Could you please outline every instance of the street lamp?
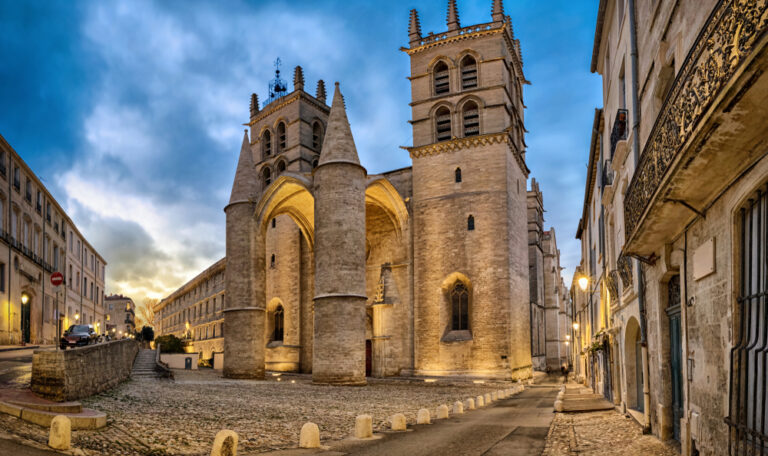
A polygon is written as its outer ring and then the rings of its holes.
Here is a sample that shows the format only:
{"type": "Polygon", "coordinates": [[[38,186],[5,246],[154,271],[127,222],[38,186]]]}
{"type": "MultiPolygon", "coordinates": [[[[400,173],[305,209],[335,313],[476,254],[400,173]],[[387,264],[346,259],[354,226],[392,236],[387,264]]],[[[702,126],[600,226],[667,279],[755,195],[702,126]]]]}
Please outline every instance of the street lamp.
{"type": "Polygon", "coordinates": [[[589,283],[589,280],[587,276],[582,276],[578,279],[578,283],[579,287],[582,291],[586,291],[589,283]]]}
{"type": "Polygon", "coordinates": [[[27,304],[29,300],[29,295],[28,297],[27,293],[22,293],[21,296],[21,300],[22,304],[27,304]]]}
{"type": "Polygon", "coordinates": [[[80,316],[79,313],[76,313],[75,316],[75,320],[78,321],[79,321],[80,316]]]}
{"type": "Polygon", "coordinates": [[[577,331],[578,331],[579,327],[579,323],[573,323],[573,329],[577,331]]]}

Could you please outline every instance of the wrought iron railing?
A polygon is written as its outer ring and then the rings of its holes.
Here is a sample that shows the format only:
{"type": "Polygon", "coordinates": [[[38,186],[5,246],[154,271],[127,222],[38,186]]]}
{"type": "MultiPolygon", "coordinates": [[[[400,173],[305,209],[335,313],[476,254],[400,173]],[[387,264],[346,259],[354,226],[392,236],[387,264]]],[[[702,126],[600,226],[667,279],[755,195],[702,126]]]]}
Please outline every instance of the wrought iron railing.
{"type": "Polygon", "coordinates": [[[744,63],[748,60],[760,38],[768,29],[768,22],[765,18],[768,5],[764,2],[728,0],[721,0],[716,5],[687,56],[657,117],[627,191],[625,201],[625,232],[629,242],[647,209],[654,199],[665,177],[701,119],[701,114],[707,111],[729,81],[740,72],[744,63]]]}
{"type": "Polygon", "coordinates": [[[611,132],[610,143],[610,157],[613,159],[616,147],[619,141],[626,140],[628,136],[628,111],[625,109],[618,109],[611,132]]]}

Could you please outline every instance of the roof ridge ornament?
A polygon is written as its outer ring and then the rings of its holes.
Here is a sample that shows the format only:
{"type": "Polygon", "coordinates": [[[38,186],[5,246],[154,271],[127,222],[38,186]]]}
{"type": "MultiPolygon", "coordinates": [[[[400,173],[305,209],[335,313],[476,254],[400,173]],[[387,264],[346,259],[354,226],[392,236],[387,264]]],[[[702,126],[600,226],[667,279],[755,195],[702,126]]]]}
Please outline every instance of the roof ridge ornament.
{"type": "Polygon", "coordinates": [[[459,20],[459,16],[456,3],[456,0],[448,0],[447,22],[448,30],[453,31],[457,30],[461,28],[459,20]]]}
{"type": "Polygon", "coordinates": [[[285,81],[280,77],[280,70],[279,68],[282,63],[279,57],[274,61],[275,73],[275,77],[269,84],[269,97],[266,102],[266,105],[280,98],[284,97],[287,93],[287,85],[285,81]]]}

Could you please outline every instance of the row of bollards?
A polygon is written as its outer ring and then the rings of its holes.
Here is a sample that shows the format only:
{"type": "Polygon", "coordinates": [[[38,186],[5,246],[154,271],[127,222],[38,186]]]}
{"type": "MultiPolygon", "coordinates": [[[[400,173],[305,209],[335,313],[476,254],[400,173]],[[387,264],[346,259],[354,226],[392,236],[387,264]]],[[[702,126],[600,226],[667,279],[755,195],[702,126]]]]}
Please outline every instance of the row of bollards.
{"type": "MultiPolygon", "coordinates": [[[[463,414],[467,410],[472,410],[488,405],[494,401],[506,398],[523,390],[523,385],[519,384],[511,388],[497,391],[463,401],[455,401],[450,412],[448,405],[442,404],[437,409],[436,419],[449,419],[450,413],[457,415],[463,414]]],[[[71,421],[67,416],[57,415],[51,422],[48,446],[58,450],[69,450],[71,446],[71,421]]],[[[220,430],[215,437],[210,456],[237,456],[238,434],[230,430],[220,430]]],[[[321,448],[319,426],[311,421],[303,425],[300,432],[299,448],[321,448]]],[[[364,414],[356,417],[354,438],[363,439],[373,438],[373,421],[371,415],[364,414]]],[[[406,417],[401,412],[390,416],[390,427],[392,431],[407,431],[406,417]]],[[[416,424],[431,424],[431,415],[428,409],[420,409],[417,413],[416,424]]],[[[563,390],[557,398],[562,399],[563,390]]]]}

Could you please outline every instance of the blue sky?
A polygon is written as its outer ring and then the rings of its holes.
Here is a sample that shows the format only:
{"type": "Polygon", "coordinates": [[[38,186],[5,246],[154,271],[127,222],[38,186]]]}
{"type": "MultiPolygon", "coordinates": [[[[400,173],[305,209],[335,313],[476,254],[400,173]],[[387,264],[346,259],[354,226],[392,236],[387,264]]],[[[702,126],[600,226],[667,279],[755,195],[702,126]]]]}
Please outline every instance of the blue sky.
{"type": "MultiPolygon", "coordinates": [[[[281,57],[285,78],[290,81],[294,65],[303,65],[308,90],[313,92],[317,80],[340,81],[361,160],[371,174],[411,165],[409,156],[399,146],[411,145],[408,72],[408,56],[398,49],[406,45],[409,9],[418,9],[423,33],[445,31],[446,0],[397,1],[150,1],[146,0],[32,1],[0,0],[0,132],[42,179],[88,239],[107,260],[107,291],[127,293],[137,299],[164,296],[224,255],[224,207],[228,198],[252,91],[265,100],[275,58],[281,57]]],[[[533,84],[525,87],[528,166],[544,192],[546,226],[555,226],[567,283],[580,256],[574,234],[582,208],[588,146],[594,108],[601,105],[600,77],[589,72],[597,2],[562,0],[543,2],[508,0],[504,3],[522,47],[525,75],[533,84]]],[[[462,26],[490,21],[491,0],[458,0],[462,26]]]]}

